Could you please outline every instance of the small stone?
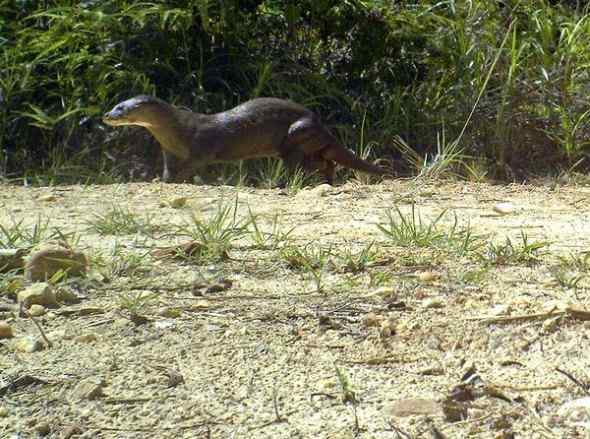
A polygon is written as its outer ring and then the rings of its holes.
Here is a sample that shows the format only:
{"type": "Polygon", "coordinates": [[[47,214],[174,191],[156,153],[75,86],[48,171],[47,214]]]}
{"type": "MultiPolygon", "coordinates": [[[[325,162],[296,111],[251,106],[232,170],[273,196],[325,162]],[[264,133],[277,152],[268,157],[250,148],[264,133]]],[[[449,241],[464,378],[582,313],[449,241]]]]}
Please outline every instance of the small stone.
{"type": "Polygon", "coordinates": [[[81,343],[91,343],[97,341],[97,337],[94,333],[90,333],[88,334],[84,334],[76,336],[73,340],[76,342],[81,343]]]}
{"type": "Polygon", "coordinates": [[[445,303],[442,298],[438,297],[434,297],[432,298],[426,299],[422,304],[422,305],[425,309],[438,308],[443,308],[445,304],[445,303]]]}
{"type": "Polygon", "coordinates": [[[422,272],[417,275],[418,279],[422,282],[431,282],[439,278],[439,274],[429,271],[425,271],[427,272],[422,272]]]}
{"type": "Polygon", "coordinates": [[[0,339],[11,338],[14,336],[13,333],[12,328],[8,323],[4,322],[0,322],[0,339]]]}
{"type": "Polygon", "coordinates": [[[103,379],[89,378],[79,382],[73,391],[73,395],[75,399],[82,400],[93,400],[98,398],[104,396],[103,389],[106,385],[103,379]]]}
{"type": "Polygon", "coordinates": [[[12,346],[16,351],[24,353],[31,353],[36,352],[43,349],[43,345],[41,341],[37,338],[32,336],[27,336],[25,337],[19,338],[15,340],[12,346]]]}
{"type": "Polygon", "coordinates": [[[394,402],[389,408],[390,415],[396,417],[404,417],[420,415],[442,415],[442,409],[440,403],[434,400],[422,399],[405,399],[394,402]]]}
{"type": "Polygon", "coordinates": [[[380,327],[380,337],[384,339],[390,337],[395,334],[395,325],[393,320],[389,319],[382,321],[380,327]]]}
{"type": "Polygon", "coordinates": [[[57,200],[57,198],[55,195],[51,194],[46,194],[48,195],[43,195],[38,197],[37,199],[40,201],[47,202],[52,202],[57,200]]]}
{"type": "Polygon", "coordinates": [[[35,424],[34,430],[41,436],[46,436],[50,434],[51,432],[51,426],[46,422],[41,422],[36,425],[35,424]]]}
{"type": "Polygon", "coordinates": [[[512,203],[506,202],[501,202],[493,206],[493,210],[501,215],[506,215],[514,212],[514,207],[512,203]]]}
{"type": "Polygon", "coordinates": [[[9,416],[10,413],[7,407],[3,406],[0,406],[0,418],[4,418],[9,416]]]}
{"type": "Polygon", "coordinates": [[[35,304],[46,306],[53,306],[57,305],[56,297],[51,286],[45,282],[39,282],[29,286],[28,288],[18,293],[17,299],[19,303],[22,303],[26,307],[35,304]]]}
{"type": "Polygon", "coordinates": [[[185,206],[187,202],[187,197],[176,197],[170,201],[170,207],[176,209],[177,209],[181,208],[185,206]]]}
{"type": "Polygon", "coordinates": [[[25,266],[25,278],[30,281],[45,281],[53,276],[60,271],[65,273],[69,276],[79,276],[85,274],[88,266],[88,260],[84,254],[73,250],[59,247],[42,249],[30,255],[30,257],[25,266]]]}
{"type": "Polygon", "coordinates": [[[367,295],[366,297],[374,297],[374,296],[382,298],[390,298],[395,296],[396,295],[396,291],[394,288],[390,287],[380,287],[375,290],[367,295]]]}
{"type": "Polygon", "coordinates": [[[374,313],[367,313],[363,318],[363,325],[366,327],[376,327],[380,326],[380,325],[383,320],[383,316],[379,316],[374,313]]]}
{"type": "Polygon", "coordinates": [[[29,314],[34,317],[38,317],[43,316],[46,312],[46,308],[42,305],[36,304],[34,304],[30,306],[29,310],[29,314]]]}
{"type": "Polygon", "coordinates": [[[60,437],[60,439],[69,439],[73,436],[77,436],[82,434],[84,432],[83,431],[80,426],[76,425],[72,425],[65,427],[62,431],[60,437]]]}

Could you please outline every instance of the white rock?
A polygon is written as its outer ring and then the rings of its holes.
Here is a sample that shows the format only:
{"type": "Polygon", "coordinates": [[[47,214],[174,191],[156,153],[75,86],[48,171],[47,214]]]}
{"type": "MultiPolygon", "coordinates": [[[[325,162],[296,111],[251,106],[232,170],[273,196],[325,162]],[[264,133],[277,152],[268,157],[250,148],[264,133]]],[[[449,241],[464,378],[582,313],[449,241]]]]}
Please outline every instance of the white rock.
{"type": "Polygon", "coordinates": [[[512,203],[506,202],[501,202],[493,206],[493,210],[497,213],[501,214],[502,215],[506,215],[514,212],[515,210],[514,205],[513,207],[512,203]]]}

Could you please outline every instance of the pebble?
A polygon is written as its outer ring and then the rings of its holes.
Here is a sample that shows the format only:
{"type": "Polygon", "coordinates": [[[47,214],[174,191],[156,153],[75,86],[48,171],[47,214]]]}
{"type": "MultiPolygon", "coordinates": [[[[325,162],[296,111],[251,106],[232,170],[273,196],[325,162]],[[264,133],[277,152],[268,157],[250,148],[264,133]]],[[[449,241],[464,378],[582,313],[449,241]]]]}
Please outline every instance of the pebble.
{"type": "Polygon", "coordinates": [[[88,334],[84,334],[76,336],[73,340],[76,342],[81,343],[90,343],[94,342],[98,340],[96,334],[90,333],[88,334]]]}
{"type": "Polygon", "coordinates": [[[73,395],[75,399],[82,400],[93,400],[98,398],[104,396],[103,389],[106,384],[102,379],[93,378],[89,378],[79,382],[76,386],[73,391],[73,395]]]}
{"type": "Polygon", "coordinates": [[[15,340],[12,346],[16,351],[24,353],[31,353],[36,352],[43,349],[43,344],[37,337],[31,336],[25,336],[15,340]]]}
{"type": "Polygon", "coordinates": [[[22,303],[26,308],[34,304],[46,306],[53,306],[57,305],[56,296],[51,286],[45,282],[39,282],[29,286],[28,288],[18,293],[17,299],[19,303],[22,303]]]}
{"type": "Polygon", "coordinates": [[[171,208],[177,209],[181,208],[185,206],[187,202],[187,197],[176,197],[171,200],[170,203],[169,202],[171,208]]]}
{"type": "Polygon", "coordinates": [[[30,306],[29,310],[29,314],[33,316],[34,317],[38,317],[43,316],[46,312],[46,308],[42,305],[36,304],[34,304],[30,306]]]}
{"type": "Polygon", "coordinates": [[[36,425],[35,424],[34,430],[41,436],[46,436],[50,434],[51,432],[51,426],[46,422],[41,422],[36,425]]]}
{"type": "Polygon", "coordinates": [[[436,280],[440,276],[436,273],[429,271],[425,271],[427,272],[422,272],[417,275],[418,279],[422,282],[430,282],[436,280]]]}
{"type": "Polygon", "coordinates": [[[0,322],[0,339],[11,338],[14,336],[13,333],[12,328],[8,323],[4,322],[0,322]]]}
{"type": "Polygon", "coordinates": [[[443,308],[445,304],[445,303],[442,298],[438,297],[434,297],[432,298],[426,299],[422,304],[423,308],[427,309],[436,308],[443,308]]]}
{"type": "Polygon", "coordinates": [[[391,404],[388,410],[390,415],[396,417],[404,417],[420,415],[442,415],[442,409],[440,403],[434,400],[422,399],[405,399],[403,400],[398,400],[391,404]]]}
{"type": "Polygon", "coordinates": [[[503,203],[498,203],[493,206],[493,211],[501,215],[506,215],[514,212],[514,207],[512,203],[506,202],[501,202],[503,203]]]}

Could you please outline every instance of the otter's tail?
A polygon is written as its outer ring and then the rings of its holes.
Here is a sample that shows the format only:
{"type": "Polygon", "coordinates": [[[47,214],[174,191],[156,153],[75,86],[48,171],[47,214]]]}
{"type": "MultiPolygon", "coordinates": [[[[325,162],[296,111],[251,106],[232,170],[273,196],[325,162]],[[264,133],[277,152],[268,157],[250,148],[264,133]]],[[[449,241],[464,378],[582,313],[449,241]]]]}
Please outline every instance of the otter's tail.
{"type": "Polygon", "coordinates": [[[321,151],[322,159],[334,161],[344,167],[362,171],[368,173],[380,175],[384,175],[388,174],[388,171],[381,167],[370,163],[360,158],[347,149],[339,145],[330,145],[321,151]]]}

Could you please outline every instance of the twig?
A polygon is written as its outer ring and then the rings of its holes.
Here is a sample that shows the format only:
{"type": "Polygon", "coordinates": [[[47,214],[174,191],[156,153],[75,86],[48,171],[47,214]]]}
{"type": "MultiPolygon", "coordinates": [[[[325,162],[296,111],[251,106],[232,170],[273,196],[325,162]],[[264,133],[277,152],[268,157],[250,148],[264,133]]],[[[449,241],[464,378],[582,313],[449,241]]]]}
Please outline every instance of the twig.
{"type": "Polygon", "coordinates": [[[560,373],[567,377],[570,380],[579,387],[581,388],[586,395],[590,395],[589,386],[588,384],[585,384],[581,382],[568,372],[556,366],[555,370],[560,373]]]}
{"type": "Polygon", "coordinates": [[[27,309],[23,309],[23,311],[28,318],[30,318],[39,331],[48,348],[52,348],[53,346],[52,342],[48,339],[44,331],[40,325],[36,320],[30,313],[27,309]]]}
{"type": "Polygon", "coordinates": [[[590,311],[572,307],[567,307],[566,309],[560,310],[553,309],[547,312],[522,315],[506,316],[496,316],[492,317],[488,316],[484,316],[469,318],[466,320],[475,321],[481,321],[485,323],[505,323],[523,321],[527,321],[539,319],[546,319],[556,317],[569,316],[581,320],[590,320],[590,311]]]}

